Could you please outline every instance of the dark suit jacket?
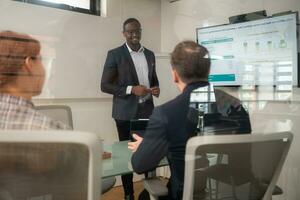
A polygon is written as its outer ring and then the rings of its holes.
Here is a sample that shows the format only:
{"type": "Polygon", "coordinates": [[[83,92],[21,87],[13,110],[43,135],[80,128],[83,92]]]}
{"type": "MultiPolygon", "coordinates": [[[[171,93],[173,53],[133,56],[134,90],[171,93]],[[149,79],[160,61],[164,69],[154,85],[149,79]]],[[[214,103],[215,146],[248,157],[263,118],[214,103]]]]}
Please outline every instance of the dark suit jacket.
{"type": "Polygon", "coordinates": [[[190,95],[193,89],[209,84],[205,82],[200,82],[198,83],[189,85],[184,89],[183,93],[167,103],[155,108],[151,117],[143,140],[139,147],[132,157],[132,166],[135,172],[140,173],[150,170],[155,169],[159,162],[163,157],[167,156],[169,162],[171,173],[169,193],[170,199],[181,199],[183,187],[184,167],[184,160],[186,143],[189,138],[191,133],[195,132],[196,124],[189,123],[187,117],[189,109],[190,95]]]}
{"type": "MultiPolygon", "coordinates": [[[[112,117],[116,119],[123,120],[129,120],[134,118],[136,114],[137,110],[138,101],[138,97],[132,94],[128,95],[126,93],[127,86],[134,86],[139,85],[138,77],[135,68],[134,64],[132,60],[126,44],[109,51],[106,60],[103,71],[101,82],[101,90],[106,93],[113,94],[113,100],[112,117]]],[[[145,48],[144,52],[148,65],[149,73],[148,77],[149,79],[150,87],[159,86],[158,78],[157,77],[155,67],[155,57],[153,52],[145,48]]],[[[152,102],[150,106],[154,107],[152,102]]]]}
{"type": "MultiPolygon", "coordinates": [[[[149,122],[142,142],[137,150],[132,157],[132,166],[135,172],[140,173],[155,169],[162,158],[167,157],[169,162],[171,173],[169,188],[169,199],[182,199],[184,176],[184,163],[186,144],[188,139],[192,136],[194,136],[197,125],[194,121],[190,119],[190,95],[193,90],[197,88],[202,87],[208,84],[207,82],[199,82],[190,84],[184,89],[183,93],[178,96],[174,99],[162,105],[155,108],[149,122]]],[[[245,122],[248,132],[251,132],[250,122],[247,114],[245,117],[245,122]]],[[[222,108],[224,98],[220,98],[220,103],[222,108]]],[[[215,118],[214,121],[219,124],[219,120],[215,118]]],[[[243,110],[240,116],[244,115],[243,110]]],[[[230,110],[234,108],[229,106],[230,110]]],[[[237,115],[235,112],[234,117],[237,115]]],[[[238,105],[234,105],[235,108],[238,105]]]]}

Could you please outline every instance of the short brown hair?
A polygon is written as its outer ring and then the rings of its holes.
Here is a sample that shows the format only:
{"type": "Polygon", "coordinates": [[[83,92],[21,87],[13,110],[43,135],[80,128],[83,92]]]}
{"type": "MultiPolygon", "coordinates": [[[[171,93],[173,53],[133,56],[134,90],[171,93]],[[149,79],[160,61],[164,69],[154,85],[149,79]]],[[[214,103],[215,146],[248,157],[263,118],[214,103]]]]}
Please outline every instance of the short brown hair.
{"type": "Polygon", "coordinates": [[[40,52],[41,47],[39,41],[25,34],[22,34],[10,31],[2,31],[0,34],[0,86],[15,78],[17,76],[20,69],[24,64],[26,58],[29,57],[35,58],[40,52]]]}
{"type": "Polygon", "coordinates": [[[176,70],[183,82],[187,83],[188,84],[193,82],[202,81],[208,81],[208,77],[210,70],[210,61],[209,54],[208,50],[204,47],[192,41],[183,41],[176,45],[176,46],[171,54],[171,62],[172,68],[176,70]]]}

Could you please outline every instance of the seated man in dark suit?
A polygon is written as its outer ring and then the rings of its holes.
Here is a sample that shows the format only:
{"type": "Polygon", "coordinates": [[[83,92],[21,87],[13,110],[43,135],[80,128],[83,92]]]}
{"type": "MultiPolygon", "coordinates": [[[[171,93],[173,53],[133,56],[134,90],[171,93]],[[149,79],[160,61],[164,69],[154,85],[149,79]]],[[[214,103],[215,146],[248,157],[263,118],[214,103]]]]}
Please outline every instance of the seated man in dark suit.
{"type": "Polygon", "coordinates": [[[181,199],[182,197],[184,170],[184,159],[186,143],[189,138],[191,133],[195,132],[196,124],[188,123],[187,115],[188,115],[190,100],[190,94],[194,89],[208,85],[208,77],[210,69],[210,63],[209,54],[206,48],[191,41],[186,41],[178,44],[175,48],[171,55],[172,74],[174,82],[182,93],[174,99],[162,105],[155,108],[149,122],[144,138],[134,135],[136,142],[129,143],[129,147],[134,153],[132,157],[132,166],[135,172],[140,173],[154,169],[162,158],[167,156],[170,165],[171,175],[169,186],[169,199],[181,199]]]}
{"type": "MultiPolygon", "coordinates": [[[[209,53],[206,48],[192,41],[184,41],[177,45],[171,55],[172,74],[174,82],[182,93],[174,99],[162,105],[155,108],[149,122],[144,138],[134,134],[133,136],[137,142],[131,142],[127,145],[134,153],[132,157],[132,166],[135,172],[140,173],[155,169],[158,164],[163,157],[167,156],[169,162],[171,173],[171,177],[168,186],[169,191],[168,198],[173,200],[182,199],[184,174],[184,160],[186,144],[188,139],[197,133],[197,122],[191,118],[191,94],[197,89],[205,87],[209,85],[208,81],[208,77],[210,69],[210,64],[209,53]]],[[[216,100],[220,100],[220,104],[215,104],[216,113],[208,114],[203,125],[212,127],[216,124],[222,123],[231,126],[231,122],[236,120],[237,124],[243,124],[233,128],[234,132],[248,133],[251,132],[249,117],[239,102],[233,98],[226,99],[228,96],[216,90],[216,100]],[[230,123],[226,123],[226,120],[222,120],[222,116],[229,118],[230,123]],[[245,122],[237,117],[244,116],[245,122]]],[[[218,127],[212,131],[218,132],[218,127]]],[[[221,130],[219,134],[224,134],[221,130]]],[[[203,183],[202,191],[205,187],[203,183]]],[[[205,183],[205,176],[203,182],[205,183]]],[[[207,162],[207,160],[202,161],[207,162]]]]}

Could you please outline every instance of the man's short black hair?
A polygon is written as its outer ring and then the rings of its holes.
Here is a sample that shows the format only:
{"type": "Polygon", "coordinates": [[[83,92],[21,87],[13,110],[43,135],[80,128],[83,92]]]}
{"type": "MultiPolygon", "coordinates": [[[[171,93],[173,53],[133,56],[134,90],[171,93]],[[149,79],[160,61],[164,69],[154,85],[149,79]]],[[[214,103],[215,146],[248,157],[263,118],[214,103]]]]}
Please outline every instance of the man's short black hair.
{"type": "Polygon", "coordinates": [[[210,70],[210,64],[211,64],[208,50],[204,47],[200,45],[193,41],[183,41],[176,45],[176,46],[171,54],[171,62],[172,68],[176,70],[182,81],[188,84],[193,82],[202,81],[208,81],[208,77],[210,70]]]}
{"type": "Polygon", "coordinates": [[[139,24],[141,26],[140,22],[135,18],[129,18],[125,20],[123,24],[123,31],[125,31],[125,26],[130,23],[135,22],[139,24]]]}

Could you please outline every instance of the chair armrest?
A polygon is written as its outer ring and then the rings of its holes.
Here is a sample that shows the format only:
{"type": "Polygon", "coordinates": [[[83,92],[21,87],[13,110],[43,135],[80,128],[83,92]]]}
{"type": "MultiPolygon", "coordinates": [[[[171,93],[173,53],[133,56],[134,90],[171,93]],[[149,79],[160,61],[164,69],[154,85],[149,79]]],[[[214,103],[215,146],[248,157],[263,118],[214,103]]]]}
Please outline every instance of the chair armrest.
{"type": "Polygon", "coordinates": [[[168,188],[164,185],[162,181],[161,181],[157,178],[153,178],[151,179],[146,179],[142,182],[144,182],[144,186],[147,191],[148,191],[150,195],[157,197],[162,196],[167,196],[168,194],[168,188]]]}
{"type": "Polygon", "coordinates": [[[103,178],[102,181],[101,193],[103,194],[110,190],[114,185],[116,181],[116,178],[114,177],[111,177],[107,178],[103,178]]]}
{"type": "Polygon", "coordinates": [[[279,186],[275,185],[275,187],[273,191],[272,195],[282,195],[283,193],[283,191],[279,186]]]}

